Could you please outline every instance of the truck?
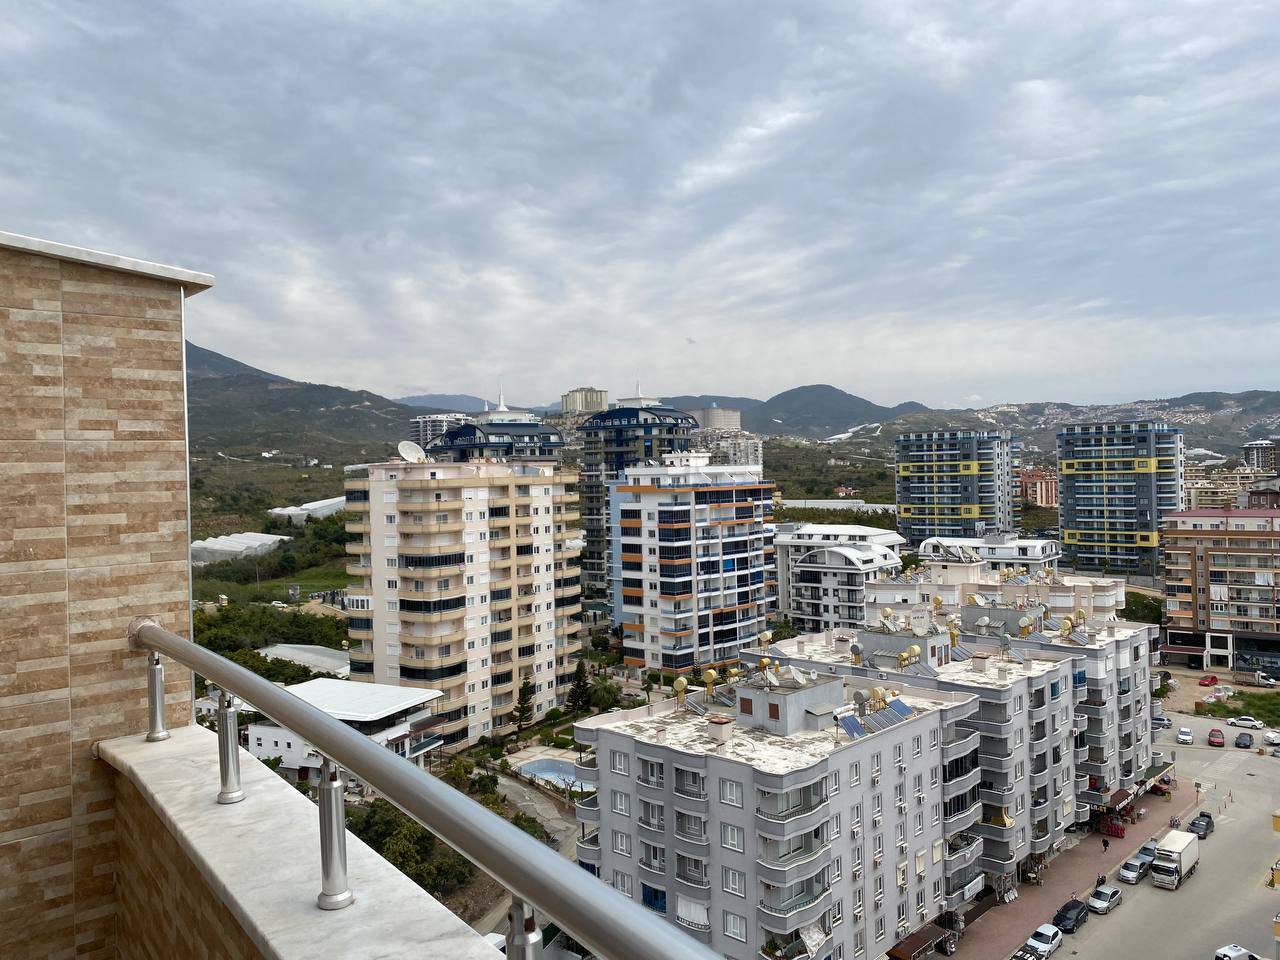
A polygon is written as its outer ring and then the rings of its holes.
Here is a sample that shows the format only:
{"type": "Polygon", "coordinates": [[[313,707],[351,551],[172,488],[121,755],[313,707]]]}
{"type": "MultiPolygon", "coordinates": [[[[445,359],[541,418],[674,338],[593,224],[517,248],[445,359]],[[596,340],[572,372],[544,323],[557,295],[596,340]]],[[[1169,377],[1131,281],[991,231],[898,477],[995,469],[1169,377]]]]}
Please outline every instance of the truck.
{"type": "Polygon", "coordinates": [[[1277,685],[1277,681],[1265,672],[1259,671],[1235,671],[1232,675],[1233,682],[1237,684],[1273,688],[1277,685]]]}
{"type": "Polygon", "coordinates": [[[1195,834],[1181,830],[1171,830],[1158,841],[1155,857],[1151,865],[1150,872],[1155,886],[1167,889],[1177,889],[1183,881],[1194,873],[1199,861],[1199,840],[1195,834]]]}

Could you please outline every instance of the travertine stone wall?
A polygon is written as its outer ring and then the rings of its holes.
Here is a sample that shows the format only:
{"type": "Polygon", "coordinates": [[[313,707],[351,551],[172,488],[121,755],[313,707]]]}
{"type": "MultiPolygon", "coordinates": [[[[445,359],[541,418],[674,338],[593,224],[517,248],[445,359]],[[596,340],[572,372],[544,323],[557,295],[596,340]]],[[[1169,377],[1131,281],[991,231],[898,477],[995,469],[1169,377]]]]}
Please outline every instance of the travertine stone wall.
{"type": "MultiPolygon", "coordinates": [[[[115,957],[118,901],[115,885],[117,842],[112,776],[89,752],[93,741],[146,731],[145,656],[129,650],[125,630],[132,617],[149,613],[182,635],[188,630],[187,509],[182,353],[182,289],[175,283],[54,258],[0,249],[0,927],[4,957],[115,957]]],[[[190,723],[190,673],[166,663],[169,723],[190,723]]]]}
{"type": "Polygon", "coordinates": [[[186,852],[127,776],[115,775],[115,819],[117,827],[117,855],[119,865],[117,927],[117,954],[123,960],[259,960],[263,955],[193,863],[186,852]],[[156,922],[166,917],[173,922],[156,922]]]}

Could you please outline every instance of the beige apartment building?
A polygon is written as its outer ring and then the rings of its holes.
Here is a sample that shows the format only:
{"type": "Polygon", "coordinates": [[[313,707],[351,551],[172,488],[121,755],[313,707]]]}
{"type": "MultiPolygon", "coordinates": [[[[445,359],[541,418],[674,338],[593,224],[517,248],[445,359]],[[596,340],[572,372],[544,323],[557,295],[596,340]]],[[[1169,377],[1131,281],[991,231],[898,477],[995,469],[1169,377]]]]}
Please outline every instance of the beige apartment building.
{"type": "Polygon", "coordinates": [[[1166,517],[1162,538],[1166,588],[1164,653],[1167,661],[1192,664],[1196,668],[1274,671],[1280,664],[1280,509],[1205,508],[1174,513],[1166,517]]]}
{"type": "Polygon", "coordinates": [[[348,545],[348,573],[361,579],[347,591],[351,679],[441,689],[445,697],[435,703],[432,721],[447,747],[468,745],[481,736],[513,730],[512,713],[524,679],[535,682],[535,718],[564,700],[575,666],[581,613],[579,562],[581,546],[575,472],[563,470],[555,462],[427,462],[392,461],[368,466],[366,476],[346,481],[347,510],[358,515],[347,527],[361,539],[348,545]]]}

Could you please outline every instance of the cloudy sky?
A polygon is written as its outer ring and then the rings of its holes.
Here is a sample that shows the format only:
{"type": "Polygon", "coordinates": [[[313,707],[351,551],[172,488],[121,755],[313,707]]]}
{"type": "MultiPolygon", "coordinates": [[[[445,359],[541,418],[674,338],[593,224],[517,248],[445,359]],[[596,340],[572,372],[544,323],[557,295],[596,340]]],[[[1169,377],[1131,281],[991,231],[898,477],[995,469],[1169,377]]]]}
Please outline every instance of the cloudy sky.
{"type": "Polygon", "coordinates": [[[764,397],[802,383],[827,382],[883,403],[914,399],[936,405],[1043,399],[1090,401],[1280,386],[1280,19],[1272,2],[914,2],[389,3],[85,2],[6,4],[0,27],[0,228],[211,271],[218,286],[189,303],[189,334],[197,343],[290,376],[398,394],[459,391],[541,403],[580,383],[661,394],[710,392],[764,397]]]}

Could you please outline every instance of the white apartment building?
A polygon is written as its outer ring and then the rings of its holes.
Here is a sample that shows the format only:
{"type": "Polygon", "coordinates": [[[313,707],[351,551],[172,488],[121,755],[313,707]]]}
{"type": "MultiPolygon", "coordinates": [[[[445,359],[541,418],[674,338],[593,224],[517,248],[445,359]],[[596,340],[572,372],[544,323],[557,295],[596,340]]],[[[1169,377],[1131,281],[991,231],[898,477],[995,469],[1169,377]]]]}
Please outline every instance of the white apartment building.
{"type": "Polygon", "coordinates": [[[927,944],[945,934],[933,924],[947,911],[960,910],[982,891],[981,838],[971,831],[982,809],[976,774],[949,789],[943,784],[950,748],[962,764],[976,770],[976,737],[964,742],[960,723],[979,708],[974,694],[918,689],[907,684],[891,692],[872,683],[769,668],[721,685],[709,699],[701,692],[575,723],[575,739],[595,748],[576,768],[598,791],[576,807],[585,833],[576,850],[580,865],[731,960],[756,960],[761,957],[868,960],[913,937],[927,944]]]}
{"type": "Polygon", "coordinates": [[[361,580],[347,590],[347,610],[352,680],[440,689],[445,694],[436,711],[444,717],[439,729],[446,746],[466,745],[482,735],[512,731],[511,715],[520,686],[526,677],[535,683],[535,716],[561,702],[574,673],[581,610],[578,562],[580,550],[575,473],[548,462],[434,462],[393,461],[368,466],[367,476],[346,481],[348,510],[358,516],[346,529],[361,536],[346,548],[353,557],[346,571],[361,580]]]}
{"type": "Polygon", "coordinates": [[[1052,617],[1075,616],[1082,610],[1088,620],[1107,620],[1116,618],[1125,605],[1125,580],[1120,577],[1090,577],[1055,573],[1021,574],[1009,569],[993,571],[986,562],[964,548],[954,548],[945,558],[930,560],[908,572],[885,576],[865,584],[866,602],[869,610],[887,607],[903,610],[926,604],[935,604],[948,611],[955,611],[969,603],[971,598],[981,598],[982,603],[1046,607],[1052,617]]]}
{"type": "Polygon", "coordinates": [[[451,429],[472,422],[469,416],[459,413],[422,414],[411,418],[409,426],[409,439],[424,447],[428,446],[451,429]]]}
{"type": "Polygon", "coordinates": [[[585,386],[572,389],[561,396],[561,414],[568,416],[579,416],[597,412],[608,409],[609,405],[607,390],[585,386]]]}
{"type": "Polygon", "coordinates": [[[1053,539],[1023,538],[1009,532],[995,532],[982,537],[931,537],[921,543],[917,553],[922,560],[933,559],[942,560],[954,554],[958,548],[972,552],[986,563],[989,569],[995,571],[1010,570],[1033,574],[1043,573],[1052,574],[1057,571],[1061,550],[1059,542],[1053,539]]]}
{"type": "Polygon", "coordinates": [[[901,561],[897,552],[907,541],[894,530],[854,525],[810,524],[780,524],[774,538],[777,561],[779,589],[779,610],[800,632],[818,632],[826,629],[865,626],[868,622],[865,587],[869,581],[901,572],[901,561]]]}
{"type": "MultiPolygon", "coordinates": [[[[402,758],[422,768],[429,752],[443,746],[442,737],[432,729],[437,725],[429,705],[443,696],[440,690],[410,688],[376,683],[358,683],[332,678],[317,678],[285,687],[289,692],[346,724],[402,758]]],[[[318,779],[323,760],[312,745],[292,731],[267,719],[246,726],[245,747],[259,760],[281,757],[280,769],[294,782],[318,779]]]]}
{"type": "Polygon", "coordinates": [[[610,584],[614,621],[623,628],[624,662],[629,666],[679,672],[735,661],[739,650],[757,640],[776,602],[776,568],[773,555],[772,484],[762,479],[758,466],[711,465],[705,453],[667,453],[660,462],[627,468],[621,479],[609,482],[610,584]]]}
{"type": "Polygon", "coordinates": [[[758,436],[739,430],[705,428],[693,431],[690,436],[691,448],[697,451],[708,453],[712,464],[745,465],[763,466],[763,441],[758,436]]]}
{"type": "Polygon", "coordinates": [[[975,746],[981,818],[973,827],[983,839],[981,862],[989,885],[1001,893],[1017,885],[1023,871],[1044,869],[1062,845],[1067,826],[1126,808],[1164,771],[1153,765],[1150,700],[1154,685],[1150,662],[1158,634],[1158,626],[1117,621],[1074,623],[1045,616],[1043,610],[967,606],[961,615],[939,620],[929,608],[916,610],[908,620],[891,619],[881,629],[826,633],[793,638],[742,654],[744,664],[767,660],[821,675],[850,677],[866,682],[974,694],[981,706],[959,724],[967,731],[954,747],[975,746]]]}
{"type": "Polygon", "coordinates": [[[714,404],[710,407],[697,409],[687,411],[695,418],[701,428],[711,430],[742,431],[741,414],[739,410],[728,408],[723,408],[714,404]]]}

